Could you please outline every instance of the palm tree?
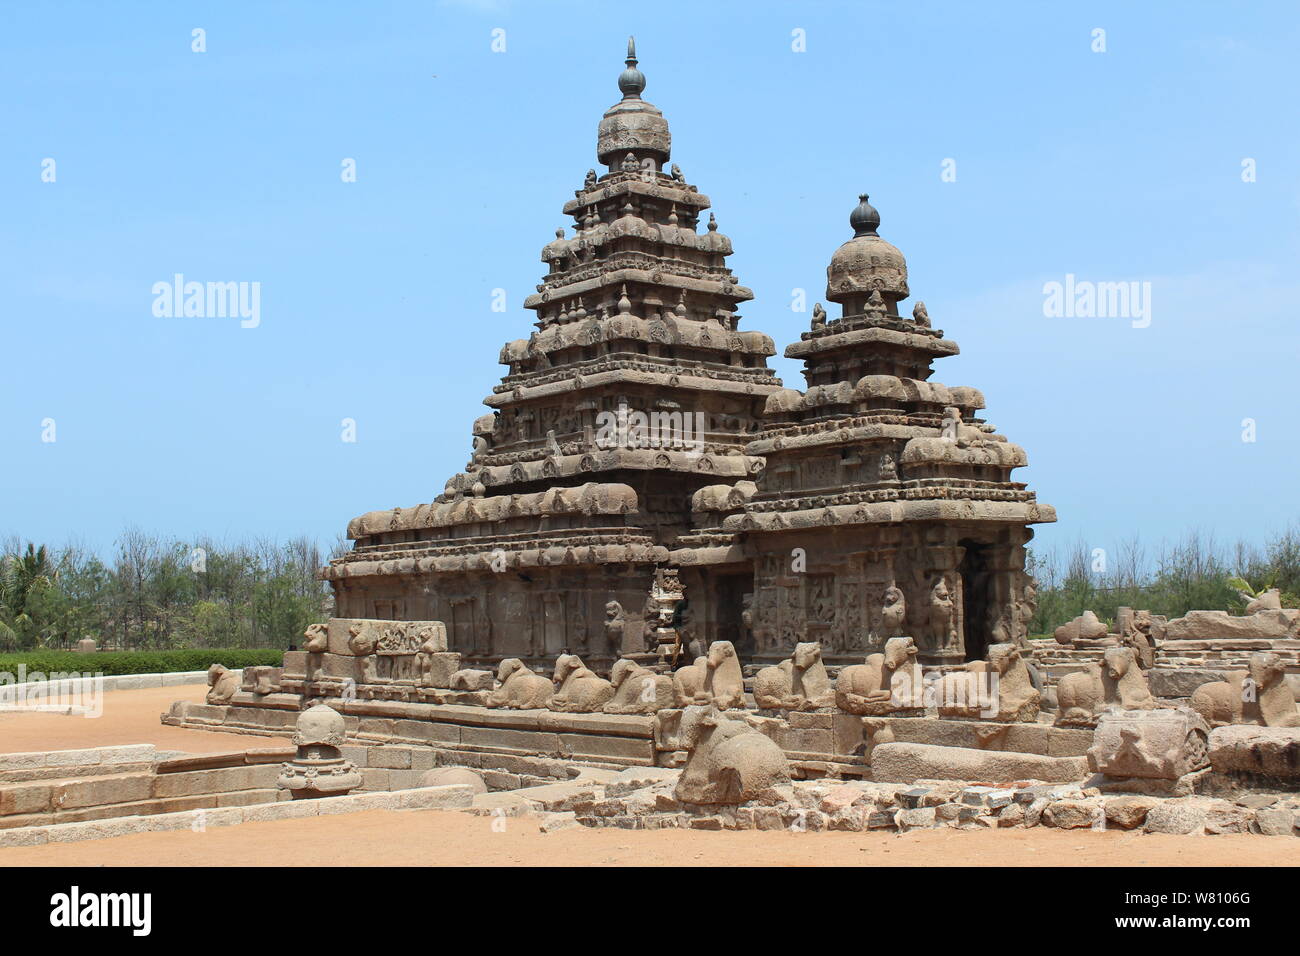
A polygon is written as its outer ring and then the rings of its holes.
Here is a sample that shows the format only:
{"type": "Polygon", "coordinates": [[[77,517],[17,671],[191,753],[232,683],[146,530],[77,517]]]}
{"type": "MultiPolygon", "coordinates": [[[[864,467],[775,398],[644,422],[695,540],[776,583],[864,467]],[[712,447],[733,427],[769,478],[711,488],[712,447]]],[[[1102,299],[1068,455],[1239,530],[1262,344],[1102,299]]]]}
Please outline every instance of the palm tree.
{"type": "Polygon", "coordinates": [[[16,647],[22,634],[33,624],[28,611],[28,600],[37,591],[51,586],[58,575],[49,558],[46,547],[42,545],[39,549],[29,542],[23,555],[5,555],[0,561],[0,640],[10,647],[16,647]]]}

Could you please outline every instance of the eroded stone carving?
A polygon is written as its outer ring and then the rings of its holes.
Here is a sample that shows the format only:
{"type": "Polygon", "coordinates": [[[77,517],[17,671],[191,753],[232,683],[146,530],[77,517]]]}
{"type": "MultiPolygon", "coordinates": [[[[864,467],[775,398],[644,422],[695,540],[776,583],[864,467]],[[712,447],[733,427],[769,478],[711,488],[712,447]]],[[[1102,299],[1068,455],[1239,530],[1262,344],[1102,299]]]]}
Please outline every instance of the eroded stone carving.
{"type": "Polygon", "coordinates": [[[964,671],[946,674],[939,683],[938,711],[941,717],[959,717],[969,719],[986,719],[1002,722],[1036,722],[1040,706],[1041,694],[1034,686],[1020,648],[1013,643],[1001,643],[989,646],[987,661],[970,662],[964,671]],[[991,696],[996,693],[996,711],[992,713],[994,701],[991,696]]]}
{"type": "Polygon", "coordinates": [[[240,688],[240,679],[237,673],[228,669],[223,665],[218,663],[210,666],[207,676],[207,683],[209,687],[206,697],[207,704],[227,704],[240,688]]]}
{"type": "Polygon", "coordinates": [[[605,713],[620,714],[649,714],[674,706],[674,690],[672,678],[665,674],[657,674],[629,659],[623,658],[615,662],[611,670],[610,680],[614,689],[614,696],[603,708],[605,713]]]}
{"type": "Polygon", "coordinates": [[[545,709],[554,689],[552,681],[531,671],[517,657],[503,660],[498,668],[497,677],[500,686],[489,696],[487,706],[491,708],[512,709],[545,709]]]}
{"type": "Polygon", "coordinates": [[[1102,712],[1108,709],[1133,710],[1149,710],[1157,705],[1150,691],[1146,676],[1139,665],[1136,654],[1131,646],[1106,647],[1102,666],[1090,663],[1085,671],[1064,675],[1057,684],[1059,713],[1055,723],[1062,726],[1094,726],[1102,712]]]}
{"type": "Polygon", "coordinates": [[[610,681],[600,677],[584,665],[578,655],[562,654],[557,660],[553,679],[556,689],[545,705],[553,711],[576,713],[589,713],[601,711],[614,695],[614,688],[610,681]]]}
{"type": "Polygon", "coordinates": [[[1094,612],[1086,609],[1080,616],[1055,629],[1054,635],[1057,642],[1063,645],[1072,645],[1078,640],[1099,640],[1105,638],[1107,634],[1107,627],[1105,623],[1099,620],[1094,612]]]}
{"type": "Polygon", "coordinates": [[[681,737],[689,755],[674,791],[676,800],[696,804],[736,804],[751,800],[769,788],[789,782],[789,767],[784,753],[775,742],[743,721],[729,718],[712,705],[699,704],[686,707],[682,717],[681,737]]]}
{"type": "Polygon", "coordinates": [[[1250,657],[1248,671],[1231,671],[1225,680],[1206,683],[1197,688],[1191,696],[1190,705],[1212,727],[1234,724],[1258,724],[1281,727],[1300,726],[1294,695],[1285,678],[1285,665],[1275,653],[1257,652],[1250,657]]]}
{"type": "Polygon", "coordinates": [[[1199,715],[1186,708],[1139,711],[1114,711],[1101,716],[1094,734],[1094,742],[1087,755],[1090,768],[1111,777],[1131,777],[1175,780],[1208,764],[1208,746],[1209,728],[1199,715]]]}
{"type": "Polygon", "coordinates": [[[845,712],[860,715],[881,716],[919,705],[915,698],[922,691],[913,673],[918,648],[911,637],[893,637],[886,642],[884,652],[869,655],[863,664],[842,668],[835,681],[834,692],[836,706],[845,712]]]}
{"type": "Polygon", "coordinates": [[[822,650],[820,642],[806,642],[797,644],[791,657],[777,665],[761,669],[754,677],[753,694],[758,707],[763,709],[810,710],[829,706],[834,702],[835,693],[822,660],[822,650]]]}

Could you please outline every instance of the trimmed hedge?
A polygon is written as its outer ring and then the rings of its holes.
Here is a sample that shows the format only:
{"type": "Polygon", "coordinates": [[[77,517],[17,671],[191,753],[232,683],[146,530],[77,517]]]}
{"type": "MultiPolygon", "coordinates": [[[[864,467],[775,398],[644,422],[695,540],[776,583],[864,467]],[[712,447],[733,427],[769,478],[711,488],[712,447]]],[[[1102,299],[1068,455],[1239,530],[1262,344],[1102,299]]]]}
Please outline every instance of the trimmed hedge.
{"type": "Polygon", "coordinates": [[[188,649],[171,650],[79,653],[72,651],[43,650],[0,654],[0,672],[17,676],[19,664],[24,665],[27,673],[102,673],[106,676],[197,671],[206,670],[211,664],[220,663],[232,669],[258,665],[282,666],[284,651],[279,649],[188,649]]]}

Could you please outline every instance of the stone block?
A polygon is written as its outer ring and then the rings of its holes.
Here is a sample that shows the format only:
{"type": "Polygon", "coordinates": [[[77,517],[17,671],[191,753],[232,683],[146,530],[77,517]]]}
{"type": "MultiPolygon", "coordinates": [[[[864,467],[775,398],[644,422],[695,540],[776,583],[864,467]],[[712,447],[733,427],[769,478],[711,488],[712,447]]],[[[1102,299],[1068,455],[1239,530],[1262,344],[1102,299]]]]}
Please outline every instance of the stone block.
{"type": "Polygon", "coordinates": [[[0,816],[48,812],[51,808],[52,785],[45,783],[28,783],[0,787],[0,816]]]}
{"type": "Polygon", "coordinates": [[[1066,799],[1049,803],[1043,811],[1043,821],[1046,825],[1062,829],[1090,828],[1099,824],[1104,815],[1101,804],[1095,800],[1072,800],[1066,799]]]}
{"type": "Polygon", "coordinates": [[[610,737],[587,734],[576,734],[564,733],[559,735],[560,753],[567,756],[581,757],[616,758],[623,761],[633,761],[649,765],[653,763],[655,753],[652,740],[626,737],[610,737]]]}
{"type": "Polygon", "coordinates": [[[0,829],[0,848],[19,846],[34,846],[43,845],[48,843],[47,828],[38,826],[13,829],[0,829]]]}
{"type": "MultiPolygon", "coordinates": [[[[319,812],[321,800],[308,799],[277,802],[273,804],[260,804],[242,808],[241,813],[243,823],[262,822],[316,816],[319,812]]],[[[328,799],[345,800],[349,797],[337,797],[328,799]]]]}
{"type": "Polygon", "coordinates": [[[1202,803],[1183,800],[1166,800],[1151,808],[1147,813],[1144,829],[1148,832],[1180,834],[1203,833],[1206,817],[1206,808],[1202,803]]]}
{"type": "Polygon", "coordinates": [[[1113,778],[1143,778],[1173,780],[1205,766],[1209,727],[1198,714],[1187,708],[1174,709],[1118,711],[1103,714],[1097,723],[1093,745],[1088,752],[1088,763],[1091,769],[1113,778]]]}
{"type": "Polygon", "coordinates": [[[1275,836],[1289,836],[1294,835],[1296,819],[1295,811],[1285,808],[1263,808],[1255,811],[1255,824],[1254,829],[1262,835],[1275,836]]]}
{"type": "Polygon", "coordinates": [[[1206,683],[1225,680],[1229,670],[1221,668],[1189,667],[1166,668],[1157,666],[1146,672],[1150,690],[1153,696],[1165,698],[1189,698],[1196,689],[1206,683]]]}
{"type": "Polygon", "coordinates": [[[65,781],[53,784],[50,799],[50,806],[56,810],[83,808],[108,804],[125,803],[145,800],[151,797],[154,777],[146,772],[99,777],[91,777],[65,781]]]}
{"type": "Polygon", "coordinates": [[[466,726],[461,728],[461,746],[505,751],[528,755],[559,755],[562,751],[558,735],[553,733],[523,731],[494,727],[474,727],[466,726]]]}
{"type": "Polygon", "coordinates": [[[409,747],[391,746],[372,747],[367,766],[375,768],[400,769],[411,769],[411,751],[409,747]]]}
{"type": "Polygon", "coordinates": [[[1162,802],[1159,798],[1141,795],[1125,795],[1116,797],[1108,797],[1104,803],[1107,823],[1120,829],[1129,830],[1138,828],[1143,826],[1150,810],[1162,802]]]}
{"type": "Polygon", "coordinates": [[[154,778],[152,784],[152,795],[159,798],[167,798],[245,790],[275,788],[280,771],[280,764],[261,764],[257,765],[192,771],[160,775],[154,778]]]}
{"type": "Polygon", "coordinates": [[[455,724],[422,720],[400,719],[393,722],[393,736],[439,744],[459,745],[462,741],[461,727],[455,724]]]}
{"type": "Polygon", "coordinates": [[[1286,780],[1300,779],[1300,728],[1269,727],[1246,725],[1230,725],[1214,729],[1209,735],[1209,761],[1214,770],[1221,773],[1234,772],[1261,774],[1286,780]]]}
{"type": "Polygon", "coordinates": [[[419,680],[420,685],[446,689],[451,688],[452,676],[461,669],[461,654],[453,652],[440,652],[420,656],[424,661],[419,680]]]}
{"type": "Polygon", "coordinates": [[[997,783],[1031,779],[1049,782],[1064,782],[1081,780],[1087,773],[1086,759],[1079,757],[1054,758],[1045,756],[908,743],[879,744],[872,753],[871,773],[873,780],[912,784],[921,779],[956,780],[983,780],[997,783]]]}
{"type": "Polygon", "coordinates": [[[395,809],[460,809],[472,806],[474,798],[482,794],[476,794],[472,786],[461,784],[449,784],[398,791],[395,795],[395,809]]]}

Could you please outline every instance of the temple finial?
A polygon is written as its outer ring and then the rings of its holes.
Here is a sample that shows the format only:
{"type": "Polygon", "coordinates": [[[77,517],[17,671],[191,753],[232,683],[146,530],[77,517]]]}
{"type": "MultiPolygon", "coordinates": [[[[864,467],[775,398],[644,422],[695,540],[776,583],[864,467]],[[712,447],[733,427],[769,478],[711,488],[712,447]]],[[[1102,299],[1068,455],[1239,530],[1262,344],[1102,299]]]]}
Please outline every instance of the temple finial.
{"type": "Polygon", "coordinates": [[[877,230],[880,223],[879,214],[875,208],[869,204],[867,194],[862,192],[859,196],[859,204],[850,215],[850,224],[853,228],[855,237],[878,235],[877,230]]]}
{"type": "Polygon", "coordinates": [[[618,79],[618,85],[625,98],[639,98],[640,93],[645,89],[646,79],[644,75],[637,67],[638,62],[635,50],[635,38],[630,36],[628,42],[626,68],[620,75],[618,79]]]}

